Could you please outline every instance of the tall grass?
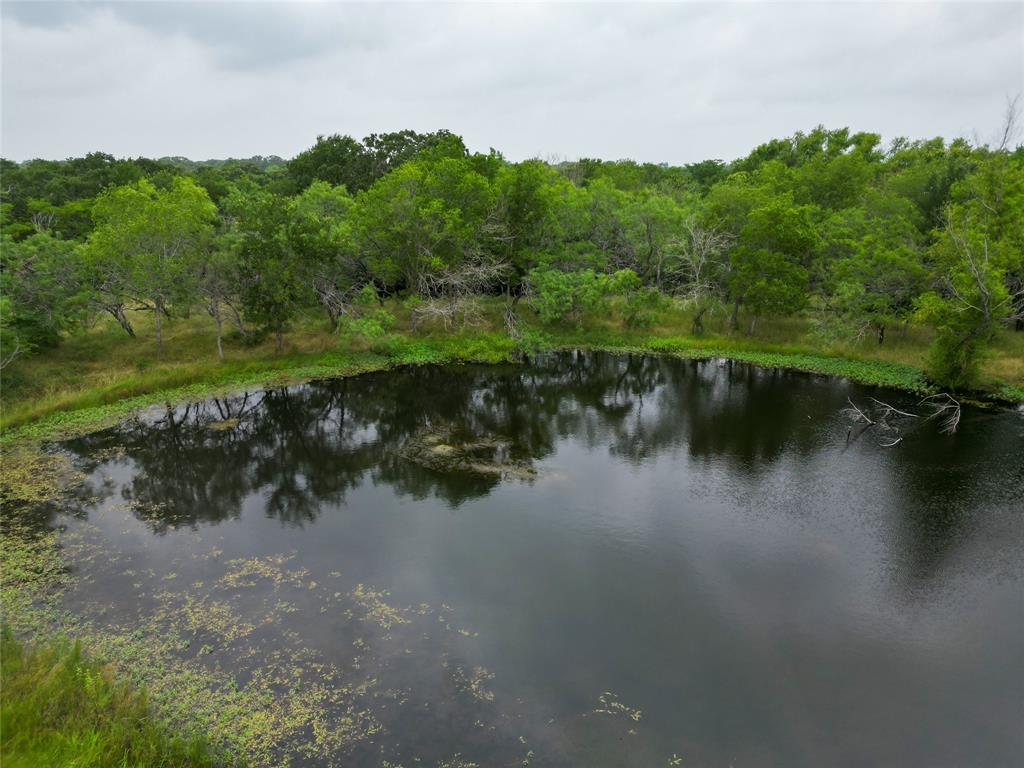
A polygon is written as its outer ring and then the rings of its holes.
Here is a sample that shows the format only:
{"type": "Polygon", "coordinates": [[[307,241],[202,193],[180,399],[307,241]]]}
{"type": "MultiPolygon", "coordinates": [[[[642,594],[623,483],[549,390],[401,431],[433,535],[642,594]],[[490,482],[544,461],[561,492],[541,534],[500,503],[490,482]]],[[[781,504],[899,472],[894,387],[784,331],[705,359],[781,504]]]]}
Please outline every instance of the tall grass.
{"type": "Polygon", "coordinates": [[[117,679],[109,668],[87,658],[77,643],[54,639],[32,647],[20,643],[6,627],[0,640],[0,761],[5,768],[174,768],[207,767],[219,765],[206,743],[199,738],[184,738],[168,734],[152,717],[144,693],[117,679]]]}

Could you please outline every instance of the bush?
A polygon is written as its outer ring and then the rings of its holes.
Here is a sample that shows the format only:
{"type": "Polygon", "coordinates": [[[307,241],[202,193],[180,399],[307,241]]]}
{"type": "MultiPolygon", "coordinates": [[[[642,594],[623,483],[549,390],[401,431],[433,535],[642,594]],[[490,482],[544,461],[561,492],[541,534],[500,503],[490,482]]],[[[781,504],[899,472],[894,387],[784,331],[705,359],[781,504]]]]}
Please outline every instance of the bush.
{"type": "Polygon", "coordinates": [[[938,384],[958,389],[970,387],[976,382],[986,344],[986,339],[978,338],[966,340],[948,332],[940,332],[929,351],[927,370],[930,378],[938,384]]]}
{"type": "Polygon", "coordinates": [[[546,323],[569,320],[580,327],[585,314],[593,311],[605,302],[606,292],[605,276],[596,273],[590,269],[567,272],[555,269],[539,268],[531,271],[529,277],[531,288],[531,302],[537,311],[542,321],[546,323]]]}
{"type": "Polygon", "coordinates": [[[552,338],[547,334],[541,331],[531,328],[527,328],[522,330],[519,336],[515,341],[516,350],[520,356],[534,356],[544,351],[551,349],[554,345],[552,338]]]}
{"type": "Polygon", "coordinates": [[[379,304],[376,291],[372,285],[367,284],[358,293],[353,303],[355,310],[354,316],[342,317],[339,321],[338,334],[359,337],[373,341],[386,337],[395,324],[396,318],[379,304]]]}
{"type": "Polygon", "coordinates": [[[639,329],[651,328],[657,321],[662,312],[669,306],[669,298],[655,288],[645,287],[628,292],[625,297],[623,317],[624,323],[628,328],[639,329]]]}

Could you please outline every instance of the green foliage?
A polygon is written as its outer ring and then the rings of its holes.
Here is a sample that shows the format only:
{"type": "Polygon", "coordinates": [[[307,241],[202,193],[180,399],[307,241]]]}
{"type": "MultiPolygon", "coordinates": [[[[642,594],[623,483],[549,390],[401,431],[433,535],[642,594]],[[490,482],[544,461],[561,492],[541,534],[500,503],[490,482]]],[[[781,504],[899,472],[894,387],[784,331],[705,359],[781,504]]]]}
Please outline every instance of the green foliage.
{"type": "Polygon", "coordinates": [[[339,333],[355,336],[359,336],[369,339],[376,339],[384,337],[391,329],[395,322],[395,317],[383,308],[376,308],[367,311],[356,317],[343,318],[339,327],[339,333]]]}
{"type": "Polygon", "coordinates": [[[458,266],[466,256],[485,236],[483,227],[492,203],[492,192],[488,180],[475,171],[468,160],[446,158],[434,161],[416,161],[407,163],[381,179],[359,197],[355,224],[358,235],[366,247],[365,259],[372,273],[386,285],[406,287],[414,291],[422,291],[424,277],[458,266]]]}
{"type": "Polygon", "coordinates": [[[67,331],[81,318],[85,302],[75,269],[75,245],[44,232],[32,235],[18,243],[4,234],[0,240],[0,326],[3,335],[0,342],[4,357],[17,347],[24,353],[33,349],[57,344],[63,332],[67,331]]]}
{"type": "Polygon", "coordinates": [[[371,135],[360,142],[347,135],[318,136],[313,147],[299,154],[287,164],[287,170],[296,190],[303,190],[315,181],[327,182],[332,185],[342,185],[354,192],[367,189],[377,180],[404,163],[419,157],[435,160],[466,157],[467,152],[461,138],[445,130],[424,134],[409,130],[371,135]]]}
{"type": "Polygon", "coordinates": [[[930,254],[939,272],[939,289],[920,296],[917,301],[918,317],[936,327],[937,335],[930,357],[929,371],[934,380],[952,387],[971,386],[976,380],[981,358],[1000,325],[1013,319],[1024,320],[1024,184],[1024,170],[1004,156],[997,156],[985,163],[979,173],[953,188],[957,201],[947,206],[945,227],[937,233],[930,254]]]}
{"type": "Polygon", "coordinates": [[[529,273],[531,289],[531,300],[542,321],[546,323],[569,320],[580,327],[585,314],[594,311],[606,301],[606,283],[598,273],[591,269],[567,272],[558,269],[536,268],[529,273]]]}
{"type": "Polygon", "coordinates": [[[379,346],[394,332],[390,320],[363,307],[360,291],[405,296],[414,327],[425,318],[440,319],[449,333],[479,319],[480,296],[503,295],[510,308],[527,295],[543,322],[593,328],[616,317],[627,331],[660,326],[672,294],[690,315],[691,333],[703,335],[716,307],[730,306],[733,331],[743,321],[752,334],[761,318],[814,315],[820,339],[839,346],[886,340],[887,330],[917,318],[933,325],[937,338],[931,369],[937,380],[966,385],[999,327],[1024,325],[1024,153],[957,142],[897,140],[883,150],[877,134],[819,127],[758,146],[745,158],[674,167],[629,161],[507,162],[497,150],[474,155],[454,133],[401,131],[365,137],[326,136],[288,162],[273,157],[197,162],[181,158],[119,160],[100,154],[58,162],[0,163],[5,180],[0,196],[4,230],[0,251],[0,363],[16,382],[30,352],[60,343],[108,314],[134,339],[139,305],[153,312],[157,351],[135,356],[161,360],[164,325],[179,324],[198,308],[216,321],[218,359],[224,359],[225,331],[255,350],[272,334],[281,354],[286,333],[315,311],[327,313],[323,326],[379,346]]]}
{"type": "Polygon", "coordinates": [[[105,304],[119,306],[129,297],[151,302],[156,322],[158,353],[161,345],[162,318],[170,304],[177,303],[187,304],[193,291],[202,253],[213,233],[213,221],[216,209],[205,190],[187,177],[173,177],[166,188],[159,188],[147,180],[107,190],[97,198],[93,211],[96,226],[82,251],[87,273],[86,283],[98,294],[107,294],[105,304]]]}
{"type": "Polygon", "coordinates": [[[118,680],[111,669],[86,657],[78,643],[55,640],[28,647],[14,639],[9,629],[4,627],[0,651],[3,688],[0,703],[0,755],[5,766],[12,768],[35,768],[43,766],[75,766],[79,768],[183,768],[187,766],[213,766],[219,764],[203,740],[171,736],[155,720],[148,707],[145,694],[118,680]]]}
{"type": "Polygon", "coordinates": [[[310,302],[313,294],[312,286],[304,280],[306,265],[293,237],[288,200],[250,184],[235,187],[224,204],[233,219],[232,242],[244,279],[240,293],[240,302],[246,316],[262,330],[275,332],[280,349],[283,332],[300,307],[310,302]]]}
{"type": "Polygon", "coordinates": [[[668,306],[670,302],[667,296],[654,288],[638,286],[637,288],[626,292],[623,307],[623,313],[624,323],[627,328],[638,329],[650,328],[656,323],[660,315],[668,306]]]}
{"type": "Polygon", "coordinates": [[[529,356],[536,355],[542,352],[550,350],[556,346],[553,338],[548,334],[540,330],[532,328],[527,328],[521,332],[515,340],[516,349],[522,355],[529,356]]]}

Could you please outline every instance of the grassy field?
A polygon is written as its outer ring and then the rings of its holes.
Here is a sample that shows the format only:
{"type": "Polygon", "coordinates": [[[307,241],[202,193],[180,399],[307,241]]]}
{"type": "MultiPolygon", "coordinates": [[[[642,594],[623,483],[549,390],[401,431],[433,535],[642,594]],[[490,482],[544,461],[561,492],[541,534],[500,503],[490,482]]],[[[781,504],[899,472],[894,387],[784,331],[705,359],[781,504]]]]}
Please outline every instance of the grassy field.
{"type": "MultiPolygon", "coordinates": [[[[398,318],[392,337],[382,340],[340,337],[329,329],[321,315],[299,319],[285,336],[284,350],[278,353],[271,338],[248,344],[236,335],[225,338],[225,361],[217,359],[211,319],[200,313],[166,325],[164,355],[157,357],[151,315],[139,314],[133,318],[139,338],[130,338],[112,322],[100,321],[91,331],[68,338],[61,346],[15,362],[4,375],[0,424],[6,431],[58,414],[100,408],[124,401],[185,390],[201,394],[208,389],[249,385],[321,375],[344,374],[402,363],[453,360],[501,360],[515,355],[517,346],[502,333],[498,303],[486,303],[480,324],[451,334],[435,326],[410,334],[408,316],[397,304],[388,307],[398,318]]],[[[764,320],[754,337],[728,332],[723,315],[705,323],[708,331],[697,338],[689,334],[690,318],[684,310],[666,311],[659,325],[644,332],[627,332],[615,317],[593,320],[583,326],[542,326],[524,310],[529,339],[541,339],[545,345],[645,350],[695,357],[725,356],[760,364],[799,368],[916,390],[926,389],[923,370],[931,337],[927,329],[911,327],[904,333],[891,332],[882,346],[871,340],[825,346],[810,336],[807,321],[797,318],[764,320]]],[[[981,391],[1019,400],[1024,390],[1024,333],[1002,332],[983,363],[979,385],[981,391]]]]}
{"type": "Polygon", "coordinates": [[[217,766],[203,740],[173,738],[152,716],[145,695],[132,686],[117,680],[110,668],[85,657],[78,644],[58,639],[35,646],[22,645],[5,627],[0,643],[0,666],[3,684],[0,700],[0,762],[7,768],[177,768],[217,766]]]}

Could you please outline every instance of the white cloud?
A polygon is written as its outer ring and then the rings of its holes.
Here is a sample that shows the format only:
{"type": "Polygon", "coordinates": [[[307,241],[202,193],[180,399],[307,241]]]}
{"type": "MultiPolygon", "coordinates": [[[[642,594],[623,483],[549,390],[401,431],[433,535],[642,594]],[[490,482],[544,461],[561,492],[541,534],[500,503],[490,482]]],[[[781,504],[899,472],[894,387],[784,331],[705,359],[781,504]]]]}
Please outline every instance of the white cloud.
{"type": "Polygon", "coordinates": [[[62,157],[98,149],[120,155],[213,157],[297,153],[319,133],[347,132],[358,138],[375,131],[448,128],[463,135],[474,150],[495,146],[511,158],[551,154],[677,162],[743,155],[759,142],[820,124],[915,137],[985,133],[998,121],[1004,96],[1024,89],[1024,7],[1020,4],[925,4],[431,5],[362,5],[275,3],[144,3],[94,5],[3,3],[2,153],[9,158],[62,157]]]}

